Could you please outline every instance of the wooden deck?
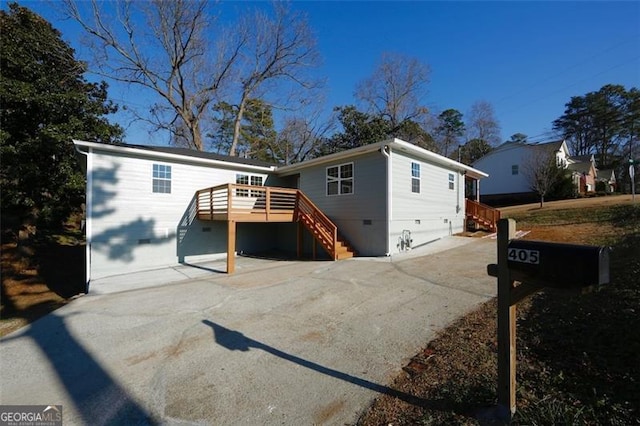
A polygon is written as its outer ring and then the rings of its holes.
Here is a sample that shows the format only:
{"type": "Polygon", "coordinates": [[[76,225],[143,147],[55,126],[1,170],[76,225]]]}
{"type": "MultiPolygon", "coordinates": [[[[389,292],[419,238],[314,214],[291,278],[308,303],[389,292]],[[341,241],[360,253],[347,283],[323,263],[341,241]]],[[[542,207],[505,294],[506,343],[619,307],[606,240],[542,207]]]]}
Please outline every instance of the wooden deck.
{"type": "MultiPolygon", "coordinates": [[[[339,236],[337,226],[301,191],[297,189],[236,184],[225,184],[200,190],[196,194],[196,213],[199,220],[226,221],[228,225],[227,272],[232,273],[234,269],[234,256],[229,254],[235,253],[235,245],[236,223],[249,222],[299,222],[297,252],[300,257],[302,250],[302,229],[306,228],[313,237],[329,255],[334,260],[349,258],[354,256],[355,252],[344,239],[339,236]]],[[[313,248],[314,259],[316,252],[314,243],[313,248]]]]}

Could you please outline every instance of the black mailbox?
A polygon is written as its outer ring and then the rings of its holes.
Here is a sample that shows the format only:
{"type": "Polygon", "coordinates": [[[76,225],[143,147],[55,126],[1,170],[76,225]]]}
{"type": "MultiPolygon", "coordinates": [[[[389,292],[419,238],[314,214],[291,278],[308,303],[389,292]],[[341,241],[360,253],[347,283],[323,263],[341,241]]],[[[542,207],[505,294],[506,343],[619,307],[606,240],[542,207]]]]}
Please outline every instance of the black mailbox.
{"type": "Polygon", "coordinates": [[[609,247],[603,247],[576,245],[523,240],[511,240],[508,245],[508,266],[512,279],[525,282],[532,281],[539,283],[544,283],[545,287],[568,289],[595,286],[609,283],[609,247]]]}

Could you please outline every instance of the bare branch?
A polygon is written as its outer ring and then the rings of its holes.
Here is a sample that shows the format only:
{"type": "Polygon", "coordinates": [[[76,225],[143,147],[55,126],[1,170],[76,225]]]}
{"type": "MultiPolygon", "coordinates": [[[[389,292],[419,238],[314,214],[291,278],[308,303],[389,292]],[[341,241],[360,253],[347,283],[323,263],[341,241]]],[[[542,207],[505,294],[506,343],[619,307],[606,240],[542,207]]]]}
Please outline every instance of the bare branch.
{"type": "Polygon", "coordinates": [[[403,122],[422,116],[425,110],[420,104],[425,94],[425,89],[429,79],[430,69],[426,64],[422,64],[416,59],[399,54],[386,52],[382,56],[380,62],[372,75],[358,85],[355,94],[356,98],[362,102],[368,112],[381,116],[389,120],[392,128],[399,128],[403,122]]]}
{"type": "Polygon", "coordinates": [[[281,87],[290,84],[311,90],[320,84],[306,74],[307,70],[318,65],[319,61],[315,40],[311,33],[306,17],[300,13],[291,11],[284,3],[273,2],[274,15],[273,19],[263,11],[258,11],[245,19],[236,29],[243,34],[246,42],[239,51],[241,58],[241,65],[239,69],[239,83],[241,96],[238,102],[237,114],[235,118],[233,137],[229,154],[236,155],[242,120],[246,104],[249,99],[255,98],[260,89],[268,90],[268,86],[281,87]]]}
{"type": "Polygon", "coordinates": [[[523,163],[523,173],[529,183],[531,190],[540,196],[540,206],[542,207],[544,202],[544,198],[550,191],[558,179],[559,169],[556,161],[556,153],[543,145],[539,146],[533,145],[527,151],[529,154],[525,159],[523,163]]]}
{"type": "Polygon", "coordinates": [[[237,47],[228,54],[224,43],[215,43],[209,39],[207,31],[213,19],[207,12],[208,3],[204,0],[186,0],[138,2],[123,0],[113,3],[99,3],[95,0],[88,3],[65,0],[67,14],[81,25],[91,39],[90,46],[94,53],[93,65],[97,73],[114,80],[139,86],[163,99],[163,105],[157,104],[150,106],[147,121],[153,122],[157,129],[169,130],[174,142],[188,145],[200,150],[204,148],[202,124],[208,121],[209,106],[215,99],[221,87],[227,80],[238,57],[237,47]],[[109,17],[109,10],[115,10],[116,18],[109,17]]]}

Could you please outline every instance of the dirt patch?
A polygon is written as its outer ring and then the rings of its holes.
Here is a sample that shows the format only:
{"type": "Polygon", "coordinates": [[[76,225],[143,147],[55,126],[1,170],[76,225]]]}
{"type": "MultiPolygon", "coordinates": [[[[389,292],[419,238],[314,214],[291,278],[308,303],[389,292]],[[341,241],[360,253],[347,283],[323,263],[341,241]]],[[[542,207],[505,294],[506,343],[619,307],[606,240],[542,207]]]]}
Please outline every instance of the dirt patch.
{"type": "Polygon", "coordinates": [[[1,260],[2,274],[0,320],[0,337],[8,334],[30,323],[67,303],[68,300],[85,291],[85,265],[84,261],[85,255],[84,245],[75,239],[55,238],[42,237],[19,244],[6,233],[3,237],[1,260]]]}
{"type": "Polygon", "coordinates": [[[617,232],[617,228],[608,224],[598,224],[588,223],[586,224],[573,224],[553,227],[547,226],[535,226],[527,227],[531,232],[524,237],[524,239],[533,240],[551,241],[567,243],[582,244],[587,244],[592,241],[594,235],[613,235],[617,232]]]}
{"type": "MultiPolygon", "coordinates": [[[[609,196],[602,196],[586,198],[580,198],[565,200],[546,202],[541,209],[539,203],[530,204],[506,207],[499,208],[504,218],[504,214],[508,215],[526,212],[535,212],[549,210],[584,208],[620,204],[632,204],[632,195],[611,195],[609,196]]],[[[640,203],[640,195],[636,195],[636,203],[640,203]]]]}

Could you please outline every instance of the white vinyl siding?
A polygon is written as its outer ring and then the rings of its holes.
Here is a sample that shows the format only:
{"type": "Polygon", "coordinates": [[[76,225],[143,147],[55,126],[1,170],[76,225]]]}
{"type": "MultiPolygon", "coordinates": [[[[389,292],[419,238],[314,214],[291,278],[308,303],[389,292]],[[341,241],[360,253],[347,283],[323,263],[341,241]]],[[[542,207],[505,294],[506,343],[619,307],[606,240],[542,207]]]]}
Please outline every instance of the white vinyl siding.
{"type": "Polygon", "coordinates": [[[372,152],[354,158],[352,167],[354,187],[354,192],[348,196],[327,196],[327,186],[326,177],[328,168],[344,165],[344,161],[326,165],[320,165],[306,168],[300,171],[299,187],[318,207],[325,214],[337,225],[341,235],[357,249],[359,255],[366,256],[376,256],[385,255],[387,250],[386,239],[386,203],[387,199],[386,174],[386,158],[378,152],[372,152]]]}
{"type": "Polygon", "coordinates": [[[226,228],[215,222],[203,222],[195,221],[195,225],[186,229],[179,225],[184,221],[194,223],[193,200],[197,190],[234,182],[237,174],[255,175],[266,181],[268,174],[244,173],[241,167],[217,168],[183,162],[160,161],[149,156],[141,157],[126,154],[93,152],[92,216],[92,278],[148,268],[177,264],[180,252],[188,258],[192,256],[223,256],[226,252],[226,228]],[[162,194],[139,190],[151,186],[153,164],[163,164],[171,167],[171,192],[162,194]],[[203,227],[211,228],[211,232],[202,232],[203,227]]]}
{"type": "Polygon", "coordinates": [[[390,232],[391,252],[396,253],[400,250],[399,243],[404,231],[410,231],[413,247],[418,246],[448,235],[463,231],[464,215],[464,190],[449,189],[450,180],[452,176],[455,184],[457,171],[416,158],[403,152],[393,151],[392,156],[393,179],[392,184],[392,201],[391,228],[390,232]],[[412,177],[412,163],[420,163],[421,194],[418,198],[407,183],[412,177]],[[458,211],[455,207],[461,207],[458,211]]]}
{"type": "Polygon", "coordinates": [[[497,149],[486,155],[474,163],[474,167],[488,173],[489,177],[482,180],[480,186],[481,196],[500,194],[510,194],[531,192],[530,183],[518,165],[524,164],[531,155],[530,148],[519,146],[515,146],[509,146],[497,149]]]}

